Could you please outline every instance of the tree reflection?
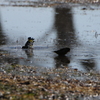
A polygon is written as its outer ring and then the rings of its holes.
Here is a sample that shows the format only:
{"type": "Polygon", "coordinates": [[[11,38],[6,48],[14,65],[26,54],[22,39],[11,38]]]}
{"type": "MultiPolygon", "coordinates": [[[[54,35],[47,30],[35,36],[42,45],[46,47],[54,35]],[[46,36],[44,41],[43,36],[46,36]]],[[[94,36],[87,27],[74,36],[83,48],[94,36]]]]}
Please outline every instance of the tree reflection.
{"type": "MultiPolygon", "coordinates": [[[[55,27],[57,31],[57,35],[56,42],[57,40],[57,45],[56,45],[58,49],[65,47],[71,47],[72,44],[72,40],[75,44],[75,36],[74,31],[73,20],[72,13],[70,13],[71,11],[71,9],[67,8],[56,8],[55,11],[56,12],[55,17],[55,27]]],[[[61,65],[67,66],[67,64],[71,62],[69,61],[68,57],[64,56],[65,57],[56,57],[55,59],[56,63],[56,67],[60,66],[61,65]]]]}
{"type": "MultiPolygon", "coordinates": [[[[53,18],[53,20],[54,22],[50,22],[53,23],[53,25],[51,24],[50,29],[46,30],[46,32],[44,31],[46,33],[43,33],[43,35],[41,37],[39,37],[39,41],[38,42],[41,43],[39,45],[42,45],[43,44],[44,46],[45,42],[48,42],[46,43],[47,44],[47,47],[49,46],[49,43],[51,45],[51,42],[52,42],[52,44],[53,44],[50,49],[51,51],[53,51],[53,49],[58,48],[55,50],[63,48],[63,47],[68,47],[74,50],[71,50],[71,52],[74,52],[74,54],[76,55],[76,51],[75,51],[75,48],[72,48],[74,44],[74,47],[76,46],[76,44],[79,44],[76,42],[75,29],[74,29],[74,24],[73,24],[73,16],[71,11],[71,8],[55,8],[55,13],[54,13],[54,10],[53,10],[53,14],[55,14],[55,19],[53,18]],[[53,37],[53,39],[52,38],[50,38],[51,35],[54,34],[55,36],[53,37]],[[51,40],[49,42],[47,41],[49,37],[49,39],[52,39],[52,41],[51,40]],[[53,39],[55,39],[55,37],[56,37],[56,40],[53,40],[53,39]],[[58,34],[56,35],[56,34],[58,34]],[[58,43],[56,44],[56,43],[58,43]],[[56,36],[57,36],[57,37],[56,36]],[[40,41],[40,42],[39,42],[40,41]],[[54,47],[55,46],[55,47],[54,47]],[[54,47],[54,48],[53,47],[54,47]]],[[[56,67],[58,67],[62,65],[64,66],[67,66],[70,63],[69,58],[65,56],[62,57],[59,57],[58,56],[54,58],[56,64],[56,67]]],[[[1,18],[1,14],[0,14],[0,45],[5,44],[7,42],[6,40],[8,39],[5,40],[5,35],[3,29],[5,26],[2,27],[2,21],[1,20],[3,19],[1,18]],[[6,42],[5,41],[6,41],[6,42]]],[[[92,69],[95,66],[95,62],[93,60],[91,64],[91,57],[87,60],[87,62],[85,62],[83,60],[79,62],[76,62],[78,64],[78,63],[82,63],[84,65],[84,68],[86,66],[87,69],[88,70],[92,69]],[[90,66],[91,66],[91,67],[90,66]],[[90,68],[89,67],[90,67],[90,68]]],[[[30,50],[27,50],[25,52],[28,58],[32,58],[33,59],[32,57],[34,56],[34,50],[31,51],[30,50]]],[[[77,59],[74,55],[71,55],[73,59],[77,59]]],[[[48,15],[44,15],[44,17],[46,16],[47,17],[48,15]]],[[[40,58],[40,53],[38,54],[40,58]]],[[[78,52],[78,54],[80,53],[81,54],[81,52],[78,52]]],[[[52,52],[52,54],[54,53],[52,52]]],[[[46,49],[46,50],[48,50],[46,49]]],[[[14,10],[15,11],[15,10],[14,10]]],[[[1,12],[0,12],[1,13],[1,12]]],[[[41,14],[40,14],[41,15],[41,14]]],[[[47,23],[48,24],[48,23],[47,23]]],[[[31,26],[30,27],[31,27],[31,26]]],[[[44,26],[45,27],[45,26],[44,26]]],[[[38,30],[39,30],[39,29],[38,30]]],[[[42,33],[42,32],[41,32],[42,33]]],[[[8,34],[8,33],[7,34],[8,34]]],[[[79,50],[79,49],[78,49],[79,50]]],[[[81,55],[80,55],[81,56],[81,55]]],[[[54,56],[53,56],[54,57],[54,56]]],[[[81,59],[81,58],[80,58],[81,59]]],[[[71,60],[71,59],[70,59],[71,60]]]]}
{"type": "Polygon", "coordinates": [[[1,18],[1,11],[0,14],[0,45],[2,45],[6,44],[5,36],[4,35],[2,27],[1,18]]]}
{"type": "MultiPolygon", "coordinates": [[[[58,49],[65,47],[69,47],[69,48],[73,47],[73,43],[74,45],[78,44],[76,41],[75,35],[75,31],[73,21],[73,16],[71,10],[71,8],[56,8],[55,11],[56,15],[55,13],[55,28],[57,31],[57,37],[56,39],[57,43],[56,45],[58,49]]],[[[67,66],[68,64],[68,58],[67,60],[64,56],[63,58],[61,57],[57,58],[59,57],[55,58],[56,67],[61,66],[59,65],[63,65],[62,64],[67,66]]],[[[93,60],[91,63],[91,58],[86,61],[88,62],[79,62],[82,63],[84,66],[84,68],[85,66],[87,70],[89,70],[95,67],[95,63],[93,60]]],[[[75,52],[74,49],[73,51],[75,52]]],[[[77,61],[76,63],[78,63],[77,61]]]]}
{"type": "Polygon", "coordinates": [[[58,41],[57,45],[58,49],[60,46],[63,47],[67,46],[70,47],[72,43],[72,40],[75,44],[75,37],[74,30],[73,21],[73,17],[71,11],[71,9],[67,8],[56,8],[55,11],[56,12],[55,17],[55,27],[57,31],[57,43],[58,41]]]}

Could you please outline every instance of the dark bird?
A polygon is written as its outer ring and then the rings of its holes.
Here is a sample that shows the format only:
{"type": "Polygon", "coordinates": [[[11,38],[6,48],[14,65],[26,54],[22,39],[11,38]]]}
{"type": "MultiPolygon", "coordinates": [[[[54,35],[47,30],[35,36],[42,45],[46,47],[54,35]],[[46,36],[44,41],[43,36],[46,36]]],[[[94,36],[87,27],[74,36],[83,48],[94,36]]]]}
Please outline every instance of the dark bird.
{"type": "Polygon", "coordinates": [[[66,56],[64,55],[70,51],[70,48],[62,48],[62,49],[55,51],[54,52],[60,56],[66,56]]]}
{"type": "Polygon", "coordinates": [[[22,49],[26,49],[31,48],[33,47],[34,39],[30,37],[28,37],[28,39],[24,46],[22,46],[22,49]]]}

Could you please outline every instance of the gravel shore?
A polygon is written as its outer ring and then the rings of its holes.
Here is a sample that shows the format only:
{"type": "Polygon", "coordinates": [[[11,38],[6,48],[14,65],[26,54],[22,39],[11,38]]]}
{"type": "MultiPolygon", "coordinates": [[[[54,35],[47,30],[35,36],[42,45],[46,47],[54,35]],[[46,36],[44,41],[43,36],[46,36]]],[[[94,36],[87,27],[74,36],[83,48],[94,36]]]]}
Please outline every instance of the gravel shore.
{"type": "Polygon", "coordinates": [[[2,65],[1,64],[0,71],[1,69],[0,76],[0,100],[40,100],[74,100],[78,99],[80,100],[84,100],[84,98],[89,98],[88,100],[95,98],[95,100],[96,100],[100,99],[100,73],[98,72],[93,72],[93,71],[86,73],[79,71],[76,69],[72,69],[65,66],[62,68],[54,69],[40,68],[32,66],[15,65],[11,65],[7,63],[2,65]]]}

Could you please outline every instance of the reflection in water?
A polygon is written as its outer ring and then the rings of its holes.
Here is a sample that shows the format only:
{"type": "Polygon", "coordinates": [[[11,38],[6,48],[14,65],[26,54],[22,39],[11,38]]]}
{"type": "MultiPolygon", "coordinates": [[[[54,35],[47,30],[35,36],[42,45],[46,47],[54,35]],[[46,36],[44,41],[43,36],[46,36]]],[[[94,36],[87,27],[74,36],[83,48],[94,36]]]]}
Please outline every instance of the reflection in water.
{"type": "Polygon", "coordinates": [[[66,56],[58,56],[54,58],[56,63],[55,67],[56,65],[56,68],[65,67],[63,66],[68,66],[68,65],[70,62],[69,58],[66,56]]]}
{"type": "MultiPolygon", "coordinates": [[[[19,59],[17,58],[16,58],[9,56],[3,56],[1,57],[0,58],[0,62],[1,66],[3,63],[5,66],[5,62],[6,62],[10,64],[18,64],[19,63],[19,59]]],[[[5,51],[0,50],[0,53],[5,51]]],[[[5,53],[6,55],[6,52],[5,53]]]]}
{"type": "MultiPolygon", "coordinates": [[[[18,58],[14,58],[8,57],[9,58],[5,57],[6,58],[2,59],[10,64],[18,64],[19,59],[18,58]]],[[[1,62],[1,61],[0,60],[0,62],[1,62]]]]}
{"type": "MultiPolygon", "coordinates": [[[[56,8],[55,11],[56,12],[55,17],[55,27],[57,31],[57,45],[56,45],[58,49],[65,47],[71,47],[72,43],[73,45],[72,40],[75,44],[75,38],[74,29],[73,22],[72,13],[69,12],[71,12],[71,8],[56,8]]],[[[65,57],[58,57],[54,58],[57,60],[55,60],[56,62],[56,67],[58,67],[62,65],[67,66],[69,62],[70,62],[68,58],[64,56],[65,57]]]]}
{"type": "Polygon", "coordinates": [[[43,8],[39,7],[41,8],[25,7],[3,7],[1,8],[2,20],[2,26],[4,30],[2,31],[8,36],[6,37],[10,40],[9,41],[7,44],[11,45],[12,44],[16,44],[16,41],[18,41],[18,44],[23,45],[27,39],[27,37],[28,37],[32,36],[31,37],[35,38],[36,42],[35,41],[35,45],[46,45],[50,44],[53,45],[52,41],[49,40],[51,39],[55,39],[56,36],[55,31],[51,31],[52,29],[54,18],[54,9],[52,8],[43,8]],[[42,37],[43,35],[43,39],[41,39],[42,37]],[[50,42],[52,43],[49,43],[50,42]]]}
{"type": "Polygon", "coordinates": [[[71,8],[56,8],[55,11],[56,12],[55,17],[55,27],[57,31],[57,42],[58,42],[57,46],[59,49],[60,45],[62,47],[67,47],[65,46],[71,47],[72,43],[74,42],[75,44],[75,36],[74,31],[73,20],[72,13],[69,12],[71,12],[71,8]]]}
{"type": "MultiPolygon", "coordinates": [[[[96,35],[97,32],[97,34],[100,33],[100,22],[97,21],[100,19],[99,15],[100,17],[100,11],[95,9],[96,10],[82,10],[82,7],[77,8],[76,6],[73,10],[73,14],[74,22],[75,30],[76,30],[75,32],[79,46],[78,44],[76,48],[74,45],[74,49],[73,52],[75,55],[75,50],[76,52],[76,57],[74,56],[75,58],[74,59],[78,58],[78,61],[80,58],[80,62],[78,62],[82,65],[78,67],[84,67],[85,70],[86,66],[88,70],[91,69],[95,69],[93,68],[99,69],[100,65],[99,67],[97,64],[98,61],[96,60],[100,60],[100,51],[99,53],[100,47],[100,39],[98,34],[98,36],[94,36],[96,35]],[[85,59],[85,62],[87,59],[87,63],[86,61],[84,65],[83,63],[85,59]],[[78,54],[80,57],[79,59],[77,56],[78,54]],[[75,49],[77,48],[77,52],[75,49]]],[[[74,64],[71,65],[74,66],[74,64]]]]}
{"type": "Polygon", "coordinates": [[[33,49],[23,49],[23,52],[24,50],[28,58],[32,57],[34,54],[33,53],[33,49]]]}
{"type": "Polygon", "coordinates": [[[95,61],[91,59],[86,59],[88,60],[84,60],[81,62],[85,69],[89,71],[95,68],[95,61]]]}
{"type": "Polygon", "coordinates": [[[65,66],[72,66],[72,68],[76,68],[84,70],[86,69],[87,70],[94,69],[96,66],[99,70],[100,68],[99,64],[100,58],[100,37],[99,39],[100,28],[98,27],[100,23],[98,22],[100,14],[99,10],[94,11],[96,10],[89,11],[91,10],[86,10],[82,11],[79,7],[73,8],[75,7],[69,8],[43,8],[23,7],[1,7],[0,16],[0,44],[4,44],[1,42],[6,41],[5,47],[0,48],[8,51],[17,58],[17,63],[21,64],[28,65],[47,67],[55,67],[56,65],[56,68],[62,65],[65,66]],[[29,36],[31,36],[35,38],[34,49],[32,50],[22,50],[21,48],[17,49],[16,46],[20,46],[24,44],[29,36]],[[63,48],[63,47],[67,47],[71,48],[71,50],[67,55],[63,57],[59,57],[54,53],[51,51],[57,50],[63,48]],[[95,37],[95,31],[90,31],[94,29],[95,26],[96,34],[97,34],[95,37]],[[8,47],[8,45],[11,49],[4,49],[8,47]],[[94,23],[92,23],[91,19],[92,17],[93,22],[94,23]],[[6,40],[4,38],[6,35],[6,40]],[[11,44],[12,46],[11,48],[10,46],[11,44]],[[77,9],[77,10],[74,9],[78,8],[77,9]],[[77,13],[74,12],[78,11],[77,12],[77,13]],[[91,23],[87,23],[90,22],[91,22],[91,23]],[[15,47],[16,49],[13,48],[15,47]],[[96,48],[98,49],[93,49],[96,48]],[[24,59],[19,59],[22,58],[24,59]]]}
{"type": "Polygon", "coordinates": [[[1,13],[1,9],[0,12],[0,45],[2,45],[6,44],[5,40],[6,42],[4,34],[2,30],[3,30],[2,27],[1,20],[2,22],[1,13]]]}

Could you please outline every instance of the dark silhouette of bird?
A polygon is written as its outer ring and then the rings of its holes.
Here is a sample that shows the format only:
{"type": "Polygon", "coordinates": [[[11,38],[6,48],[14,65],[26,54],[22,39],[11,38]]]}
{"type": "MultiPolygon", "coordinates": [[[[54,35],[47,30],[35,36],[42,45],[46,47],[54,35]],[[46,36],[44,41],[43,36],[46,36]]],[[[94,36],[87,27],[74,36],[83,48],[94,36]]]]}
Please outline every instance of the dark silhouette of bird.
{"type": "Polygon", "coordinates": [[[65,56],[65,54],[67,54],[70,50],[70,48],[62,48],[62,49],[55,51],[54,52],[60,56],[65,56]]]}
{"type": "MultiPolygon", "coordinates": [[[[30,37],[28,37],[28,39],[24,46],[22,46],[22,49],[29,49],[33,47],[34,39],[30,37]]],[[[68,47],[64,48],[63,48],[59,50],[55,51],[54,52],[60,56],[65,56],[65,54],[67,54],[70,50],[70,48],[66,48],[68,47]]]]}
{"type": "Polygon", "coordinates": [[[32,48],[34,41],[34,39],[30,37],[28,37],[28,39],[24,46],[22,46],[22,49],[25,49],[32,48]]]}

